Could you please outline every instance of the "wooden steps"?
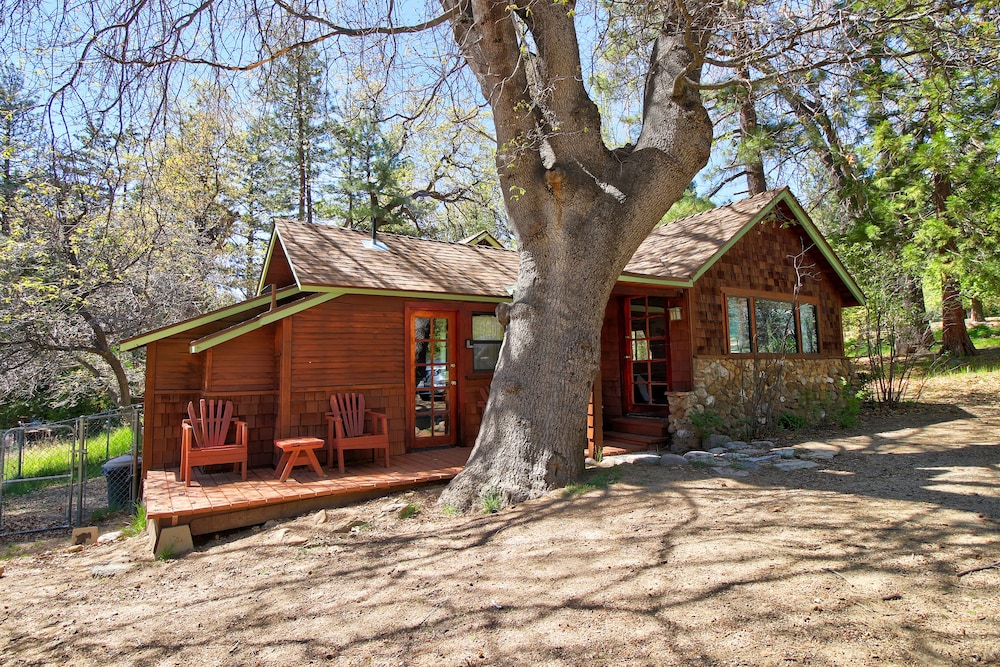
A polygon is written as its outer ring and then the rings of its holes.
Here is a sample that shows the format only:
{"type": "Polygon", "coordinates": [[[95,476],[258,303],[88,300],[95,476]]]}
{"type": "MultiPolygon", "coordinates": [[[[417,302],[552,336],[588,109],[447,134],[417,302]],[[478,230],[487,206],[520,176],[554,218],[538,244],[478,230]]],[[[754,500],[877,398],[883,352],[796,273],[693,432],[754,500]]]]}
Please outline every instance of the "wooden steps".
{"type": "Polygon", "coordinates": [[[611,419],[607,421],[604,436],[604,454],[625,453],[662,450],[668,447],[670,439],[666,418],[629,415],[611,419]]]}

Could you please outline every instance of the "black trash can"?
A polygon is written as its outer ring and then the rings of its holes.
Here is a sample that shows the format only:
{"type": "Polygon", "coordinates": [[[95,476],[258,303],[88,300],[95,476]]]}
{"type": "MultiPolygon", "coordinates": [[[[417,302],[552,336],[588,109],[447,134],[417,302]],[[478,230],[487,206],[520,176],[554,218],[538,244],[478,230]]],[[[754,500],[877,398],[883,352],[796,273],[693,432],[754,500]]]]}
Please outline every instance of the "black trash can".
{"type": "Polygon", "coordinates": [[[131,491],[133,479],[133,457],[129,455],[122,455],[109,460],[102,466],[102,473],[107,479],[108,508],[122,508],[131,504],[131,491]]]}

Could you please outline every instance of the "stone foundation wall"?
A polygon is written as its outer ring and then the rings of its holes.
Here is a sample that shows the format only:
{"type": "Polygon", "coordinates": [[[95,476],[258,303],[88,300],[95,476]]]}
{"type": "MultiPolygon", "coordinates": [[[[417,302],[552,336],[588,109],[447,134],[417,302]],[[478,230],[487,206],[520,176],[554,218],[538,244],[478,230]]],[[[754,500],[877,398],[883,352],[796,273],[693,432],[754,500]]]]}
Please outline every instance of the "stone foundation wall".
{"type": "Polygon", "coordinates": [[[842,386],[852,380],[851,362],[846,359],[760,359],[732,357],[728,358],[694,359],[694,390],[689,392],[675,392],[668,395],[670,413],[669,418],[673,450],[680,453],[700,447],[699,429],[740,437],[747,435],[749,420],[754,419],[762,425],[769,420],[775,422],[783,415],[793,415],[806,424],[817,423],[842,408],[845,402],[842,386]]]}

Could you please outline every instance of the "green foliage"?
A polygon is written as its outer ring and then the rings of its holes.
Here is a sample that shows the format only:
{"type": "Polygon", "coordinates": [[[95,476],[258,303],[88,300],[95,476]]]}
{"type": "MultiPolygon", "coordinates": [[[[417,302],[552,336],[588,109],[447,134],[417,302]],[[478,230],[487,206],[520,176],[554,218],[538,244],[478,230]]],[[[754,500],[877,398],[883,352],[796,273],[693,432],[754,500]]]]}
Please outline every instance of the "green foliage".
{"type": "Polygon", "coordinates": [[[715,205],[710,199],[698,196],[694,182],[687,187],[682,195],[681,199],[674,203],[658,224],[664,225],[674,220],[686,217],[701,212],[715,208],[715,205]]]}
{"type": "Polygon", "coordinates": [[[499,488],[495,487],[491,487],[483,492],[480,500],[483,511],[487,514],[497,513],[503,506],[503,495],[499,488]]]}
{"type": "Polygon", "coordinates": [[[442,512],[445,516],[450,517],[456,517],[460,515],[459,511],[454,505],[450,503],[446,503],[442,508],[442,512]]]}
{"type": "Polygon", "coordinates": [[[777,423],[780,429],[795,431],[804,427],[806,423],[805,418],[792,412],[783,412],[778,418],[777,423]]]}
{"type": "Polygon", "coordinates": [[[569,497],[589,492],[595,490],[604,490],[608,489],[610,485],[619,482],[622,474],[619,468],[607,468],[585,473],[581,481],[567,485],[563,491],[563,497],[569,497]]]}
{"type": "Polygon", "coordinates": [[[724,424],[722,419],[718,412],[712,409],[706,409],[699,412],[695,412],[689,415],[688,418],[697,435],[700,439],[717,432],[724,424]]]}
{"type": "Polygon", "coordinates": [[[25,551],[24,547],[14,543],[9,543],[0,548],[0,561],[7,560],[18,557],[24,553],[25,551]]]}
{"type": "Polygon", "coordinates": [[[138,503],[135,508],[135,512],[128,526],[124,529],[123,533],[128,537],[133,537],[144,533],[147,527],[147,512],[144,503],[138,503]]]}
{"type": "Polygon", "coordinates": [[[858,417],[862,406],[862,399],[858,392],[846,381],[842,381],[840,388],[841,406],[834,414],[834,418],[837,424],[842,428],[852,428],[856,426],[858,417]]]}
{"type": "Polygon", "coordinates": [[[413,503],[406,503],[408,504],[399,511],[398,516],[401,519],[407,519],[415,517],[421,513],[421,508],[417,505],[413,503]]]}

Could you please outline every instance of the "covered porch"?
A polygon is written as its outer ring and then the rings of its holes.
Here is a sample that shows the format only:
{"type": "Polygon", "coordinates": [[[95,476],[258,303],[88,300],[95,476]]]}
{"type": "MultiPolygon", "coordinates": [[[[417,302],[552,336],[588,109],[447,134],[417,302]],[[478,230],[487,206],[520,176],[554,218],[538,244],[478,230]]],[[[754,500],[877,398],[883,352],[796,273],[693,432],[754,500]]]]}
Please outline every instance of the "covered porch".
{"type": "Polygon", "coordinates": [[[335,469],[324,469],[325,476],[319,476],[307,467],[296,468],[287,481],[281,483],[273,468],[251,468],[245,481],[232,471],[212,474],[196,472],[192,486],[185,486],[177,469],[147,471],[144,483],[144,500],[148,519],[157,532],[169,527],[188,526],[191,535],[201,535],[258,524],[273,519],[285,518],[327,507],[342,505],[428,483],[450,480],[460,472],[472,450],[464,447],[445,447],[392,456],[389,469],[377,463],[351,464],[342,475],[335,469]]]}

